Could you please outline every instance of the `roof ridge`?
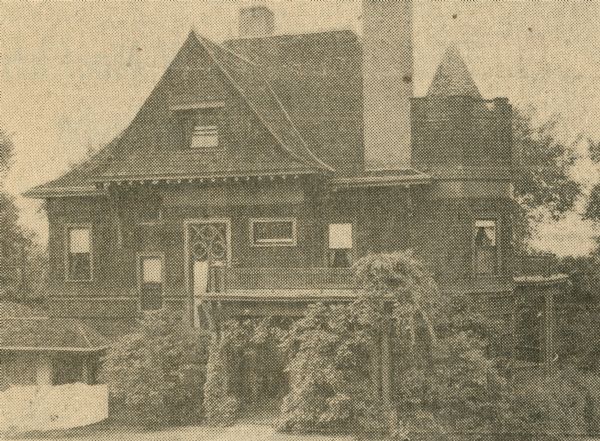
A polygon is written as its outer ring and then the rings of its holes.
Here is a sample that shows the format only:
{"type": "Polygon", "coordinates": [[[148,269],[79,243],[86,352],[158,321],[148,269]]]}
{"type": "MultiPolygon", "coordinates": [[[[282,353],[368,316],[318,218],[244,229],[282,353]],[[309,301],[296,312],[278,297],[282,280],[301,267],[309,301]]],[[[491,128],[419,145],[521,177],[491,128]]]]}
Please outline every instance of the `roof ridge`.
{"type": "Polygon", "coordinates": [[[308,32],[291,32],[279,34],[273,34],[258,36],[238,36],[234,38],[228,38],[223,42],[239,41],[258,40],[263,39],[269,39],[285,37],[304,36],[312,36],[320,34],[337,33],[342,33],[346,32],[351,33],[358,37],[357,33],[354,29],[346,27],[340,27],[338,28],[327,28],[315,30],[308,32]]]}
{"type": "Polygon", "coordinates": [[[216,48],[236,57],[240,60],[255,68],[259,68],[259,66],[251,62],[205,37],[194,32],[193,34],[206,51],[210,57],[240,94],[244,99],[247,104],[269,132],[289,155],[306,165],[316,165],[329,171],[335,170],[316,157],[310,150],[301,136],[268,80],[264,78],[261,79],[268,87],[271,94],[275,99],[279,107],[283,112],[286,119],[293,129],[296,135],[309,155],[309,159],[315,163],[311,164],[306,161],[307,158],[303,158],[295,152],[291,151],[280,137],[272,129],[256,109],[242,88],[237,83],[218,59],[212,54],[211,50],[208,46],[209,44],[215,46],[216,48]]]}

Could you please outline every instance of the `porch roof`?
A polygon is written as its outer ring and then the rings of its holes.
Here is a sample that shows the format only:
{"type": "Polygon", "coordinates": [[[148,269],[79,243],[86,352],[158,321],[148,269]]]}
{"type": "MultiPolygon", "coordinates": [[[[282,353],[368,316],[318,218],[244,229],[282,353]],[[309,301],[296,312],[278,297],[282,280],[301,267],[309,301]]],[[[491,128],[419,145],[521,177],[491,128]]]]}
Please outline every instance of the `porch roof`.
{"type": "Polygon", "coordinates": [[[40,312],[28,307],[12,302],[0,302],[0,350],[21,351],[53,351],[76,352],[93,352],[105,349],[108,345],[108,341],[94,330],[82,323],[72,319],[48,317],[44,312],[40,312]]]}
{"type": "Polygon", "coordinates": [[[385,170],[367,170],[360,174],[354,176],[339,178],[335,178],[331,180],[331,184],[334,189],[369,187],[395,186],[423,185],[431,183],[432,177],[426,173],[410,168],[405,169],[385,170]]]}

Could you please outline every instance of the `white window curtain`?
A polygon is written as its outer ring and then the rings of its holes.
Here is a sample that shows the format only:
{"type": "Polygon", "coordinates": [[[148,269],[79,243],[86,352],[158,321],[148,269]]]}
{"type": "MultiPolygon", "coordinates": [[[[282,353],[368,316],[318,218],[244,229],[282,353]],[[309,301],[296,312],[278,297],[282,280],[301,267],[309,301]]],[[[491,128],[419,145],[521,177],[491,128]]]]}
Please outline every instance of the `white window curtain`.
{"type": "Polygon", "coordinates": [[[143,258],[143,283],[162,283],[163,278],[163,274],[162,261],[160,258],[143,258]]]}
{"type": "Polygon", "coordinates": [[[91,247],[90,234],[90,230],[86,228],[74,228],[69,230],[69,249],[70,253],[75,254],[79,254],[90,253],[91,247]]]}
{"type": "Polygon", "coordinates": [[[348,223],[341,224],[329,224],[329,249],[351,249],[353,244],[352,235],[352,224],[348,223]]]}

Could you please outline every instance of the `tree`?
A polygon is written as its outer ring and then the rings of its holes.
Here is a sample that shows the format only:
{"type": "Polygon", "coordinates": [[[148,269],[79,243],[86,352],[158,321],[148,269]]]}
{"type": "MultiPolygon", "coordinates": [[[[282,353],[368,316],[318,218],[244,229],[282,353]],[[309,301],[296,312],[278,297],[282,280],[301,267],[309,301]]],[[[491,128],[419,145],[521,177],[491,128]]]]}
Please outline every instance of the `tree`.
{"type": "Polygon", "coordinates": [[[573,208],[582,191],[581,185],[573,179],[570,173],[577,159],[575,152],[576,142],[570,143],[566,141],[560,127],[562,120],[557,114],[541,124],[535,122],[536,112],[531,108],[523,110],[515,110],[513,116],[513,131],[514,149],[518,157],[515,169],[514,180],[515,197],[518,203],[515,209],[515,231],[521,242],[530,237],[534,223],[547,215],[553,220],[558,220],[573,208]]]}
{"type": "MultiPolygon", "coordinates": [[[[11,161],[14,148],[14,144],[9,134],[0,128],[0,176],[4,177],[4,175],[9,168],[11,161]]],[[[4,181],[0,178],[0,182],[4,181]]]]}
{"type": "Polygon", "coordinates": [[[19,211],[14,198],[4,190],[4,181],[10,166],[14,148],[14,144],[8,133],[0,129],[0,297],[20,300],[26,296],[41,294],[45,287],[44,283],[46,274],[47,260],[45,253],[41,249],[33,233],[19,225],[19,211]]]}
{"type": "MultiPolygon", "coordinates": [[[[600,183],[596,183],[591,189],[587,201],[583,218],[593,221],[596,223],[600,222],[600,183]]],[[[588,139],[588,151],[590,159],[597,165],[600,165],[600,141],[595,141],[591,139],[588,139]]]]}

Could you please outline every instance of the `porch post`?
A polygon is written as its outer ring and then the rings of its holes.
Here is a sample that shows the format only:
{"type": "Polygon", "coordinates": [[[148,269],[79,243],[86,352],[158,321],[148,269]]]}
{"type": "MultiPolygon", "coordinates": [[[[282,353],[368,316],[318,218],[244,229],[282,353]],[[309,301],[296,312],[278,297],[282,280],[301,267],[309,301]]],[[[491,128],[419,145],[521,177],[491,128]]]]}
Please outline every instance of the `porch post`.
{"type": "Polygon", "coordinates": [[[386,311],[384,316],[383,331],[381,337],[381,388],[382,402],[387,415],[390,432],[393,434],[397,427],[397,415],[393,400],[393,386],[392,382],[393,368],[393,360],[391,342],[390,336],[391,332],[391,322],[386,311]]]}

